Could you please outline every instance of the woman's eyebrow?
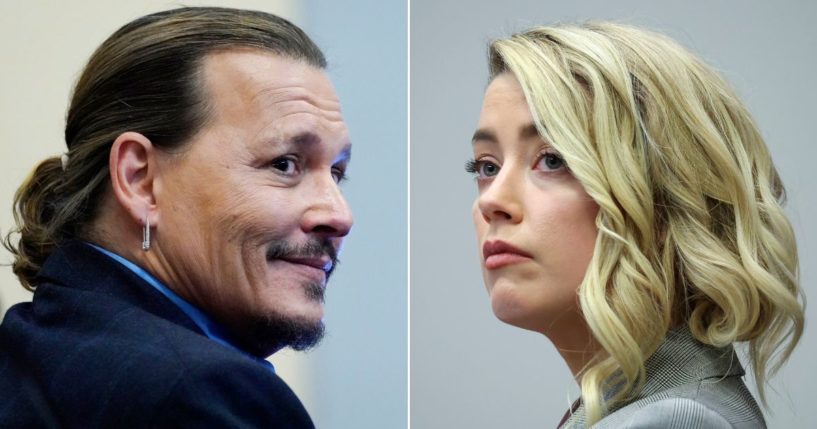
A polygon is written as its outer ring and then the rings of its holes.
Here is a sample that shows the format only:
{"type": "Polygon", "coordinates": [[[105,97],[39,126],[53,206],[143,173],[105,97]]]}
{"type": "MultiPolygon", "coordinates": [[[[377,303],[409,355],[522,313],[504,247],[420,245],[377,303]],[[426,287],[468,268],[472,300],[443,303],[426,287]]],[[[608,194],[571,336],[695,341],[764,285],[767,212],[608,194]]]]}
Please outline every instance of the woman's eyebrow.
{"type": "Polygon", "coordinates": [[[534,123],[529,123],[520,127],[519,132],[519,140],[525,140],[533,138],[540,138],[539,132],[534,123]]]}
{"type": "Polygon", "coordinates": [[[472,138],[472,144],[482,141],[494,143],[498,143],[498,140],[496,136],[493,131],[486,129],[477,129],[472,138]]]}
{"type": "MultiPolygon", "coordinates": [[[[492,130],[481,128],[476,130],[472,138],[472,144],[479,142],[483,142],[498,143],[498,139],[496,135],[492,130]]],[[[533,138],[540,138],[539,132],[534,123],[528,123],[520,127],[518,132],[520,140],[525,140],[533,138]]]]}

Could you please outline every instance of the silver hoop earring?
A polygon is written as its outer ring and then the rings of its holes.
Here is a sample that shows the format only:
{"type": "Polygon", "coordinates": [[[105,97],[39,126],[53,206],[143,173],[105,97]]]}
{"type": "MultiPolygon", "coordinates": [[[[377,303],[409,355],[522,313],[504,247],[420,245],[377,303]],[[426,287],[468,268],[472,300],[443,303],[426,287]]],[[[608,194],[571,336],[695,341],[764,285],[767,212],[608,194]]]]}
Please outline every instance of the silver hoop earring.
{"type": "Polygon", "coordinates": [[[150,249],[150,225],[149,220],[146,216],[145,218],[145,222],[143,226],[143,233],[142,250],[147,251],[150,249]]]}

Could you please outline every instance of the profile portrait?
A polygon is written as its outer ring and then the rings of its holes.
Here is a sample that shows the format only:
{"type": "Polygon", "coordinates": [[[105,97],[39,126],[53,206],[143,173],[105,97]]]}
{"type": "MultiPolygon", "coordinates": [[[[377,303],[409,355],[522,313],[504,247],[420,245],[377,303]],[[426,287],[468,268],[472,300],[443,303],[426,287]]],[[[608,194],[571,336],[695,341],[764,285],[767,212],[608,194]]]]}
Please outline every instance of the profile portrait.
{"type": "MultiPolygon", "coordinates": [[[[808,422],[807,384],[788,378],[815,377],[807,363],[814,355],[806,308],[809,228],[800,221],[806,197],[790,161],[811,149],[766,132],[768,125],[745,99],[748,76],[719,69],[715,49],[702,56],[701,37],[690,38],[693,26],[678,9],[653,5],[633,19],[634,5],[576,6],[519,3],[486,8],[462,25],[439,26],[457,13],[454,7],[413,17],[417,66],[420,85],[412,85],[412,160],[424,159],[423,170],[452,172],[465,159],[466,178],[421,176],[412,192],[412,248],[431,249],[412,253],[412,315],[412,351],[412,418],[426,428],[442,421],[448,426],[669,427],[783,427],[808,422]],[[435,80],[423,74],[422,64],[438,64],[435,80]],[[423,380],[431,374],[447,381],[441,388],[423,380]],[[462,216],[469,210],[474,229],[469,230],[462,216]],[[436,191],[440,181],[448,183],[445,194],[436,191]]],[[[796,88],[773,78],[769,91],[780,94],[777,107],[788,110],[796,88]]],[[[762,15],[748,8],[733,19],[751,22],[762,15]]]]}
{"type": "MultiPolygon", "coordinates": [[[[27,77],[21,71],[46,59],[63,82],[64,108],[52,98],[37,98],[40,112],[21,102],[19,123],[11,103],[4,102],[4,147],[16,164],[5,173],[25,171],[4,195],[10,217],[3,220],[4,252],[4,279],[0,333],[0,427],[321,427],[344,424],[368,428],[405,422],[405,310],[404,251],[399,238],[388,243],[371,237],[406,228],[399,189],[405,144],[403,74],[368,79],[362,57],[367,50],[393,48],[383,59],[384,69],[401,68],[404,10],[388,5],[375,9],[385,20],[360,27],[377,32],[380,25],[395,27],[376,42],[356,42],[337,33],[336,7],[320,1],[309,7],[296,2],[235,2],[229,7],[194,6],[163,9],[144,2],[121,7],[101,2],[61,10],[66,17],[78,14],[97,35],[66,36],[66,52],[82,45],[90,50],[68,65],[34,47],[53,42],[55,32],[41,31],[30,37],[10,24],[7,38],[16,62],[3,86],[32,85],[46,80],[46,71],[27,77]],[[27,143],[41,134],[30,124],[63,129],[48,145],[27,143]],[[346,403],[366,400],[379,407],[370,414],[358,414],[346,403]],[[379,165],[353,168],[352,154],[379,158],[379,165]],[[395,213],[386,221],[370,221],[376,203],[395,201],[377,213],[395,213]],[[361,302],[392,309],[386,316],[370,310],[348,311],[361,302]],[[372,99],[394,92],[382,113],[371,111],[372,99]],[[377,356],[360,352],[363,340],[381,349],[377,356]],[[382,260],[369,256],[372,248],[381,249],[382,260]],[[378,128],[365,125],[371,117],[380,120],[378,128]],[[356,234],[364,241],[357,245],[346,239],[356,234]],[[379,262],[384,271],[371,270],[371,261],[379,262]],[[352,173],[359,184],[346,186],[352,173]],[[374,395],[375,387],[391,393],[374,395]],[[65,108],[55,117],[45,113],[65,108]]],[[[70,30],[76,21],[50,18],[54,11],[6,5],[4,16],[18,16],[21,28],[32,23],[70,30]]],[[[343,13],[346,23],[369,21],[365,14],[343,13]]]]}

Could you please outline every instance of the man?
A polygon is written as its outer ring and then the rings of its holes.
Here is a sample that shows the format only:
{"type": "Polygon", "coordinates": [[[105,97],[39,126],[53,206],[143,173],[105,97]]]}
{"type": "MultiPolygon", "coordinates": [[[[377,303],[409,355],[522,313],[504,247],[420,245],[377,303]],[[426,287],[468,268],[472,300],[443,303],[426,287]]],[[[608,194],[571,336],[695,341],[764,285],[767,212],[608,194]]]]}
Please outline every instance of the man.
{"type": "Polygon", "coordinates": [[[339,189],[352,151],[335,92],[324,73],[325,57],[301,30],[281,18],[262,13],[219,8],[183,8],[142,17],[117,30],[93,55],[75,88],[66,123],[67,155],[42,161],[16,196],[19,241],[8,238],[5,244],[15,256],[14,269],[24,286],[34,290],[34,301],[10,308],[0,328],[0,427],[313,427],[301,403],[264,358],[284,347],[303,349],[316,345],[323,332],[323,295],[343,238],[351,230],[352,217],[339,189]]]}

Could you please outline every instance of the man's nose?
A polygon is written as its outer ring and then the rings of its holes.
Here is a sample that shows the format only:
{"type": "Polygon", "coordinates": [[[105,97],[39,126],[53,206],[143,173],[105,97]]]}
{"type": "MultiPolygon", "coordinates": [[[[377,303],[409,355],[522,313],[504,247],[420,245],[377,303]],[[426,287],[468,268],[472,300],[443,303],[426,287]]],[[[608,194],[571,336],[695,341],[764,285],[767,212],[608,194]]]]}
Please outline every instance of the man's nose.
{"type": "Polygon", "coordinates": [[[302,225],[304,232],[321,235],[328,237],[342,237],[347,235],[351,229],[353,222],[352,213],[337,183],[331,177],[327,180],[315,180],[314,191],[311,196],[312,201],[304,215],[302,225]]]}
{"type": "Polygon", "coordinates": [[[507,166],[502,168],[497,176],[483,190],[477,200],[477,206],[485,222],[490,223],[500,221],[504,222],[517,223],[522,220],[523,210],[520,197],[523,184],[519,174],[507,166]]]}

